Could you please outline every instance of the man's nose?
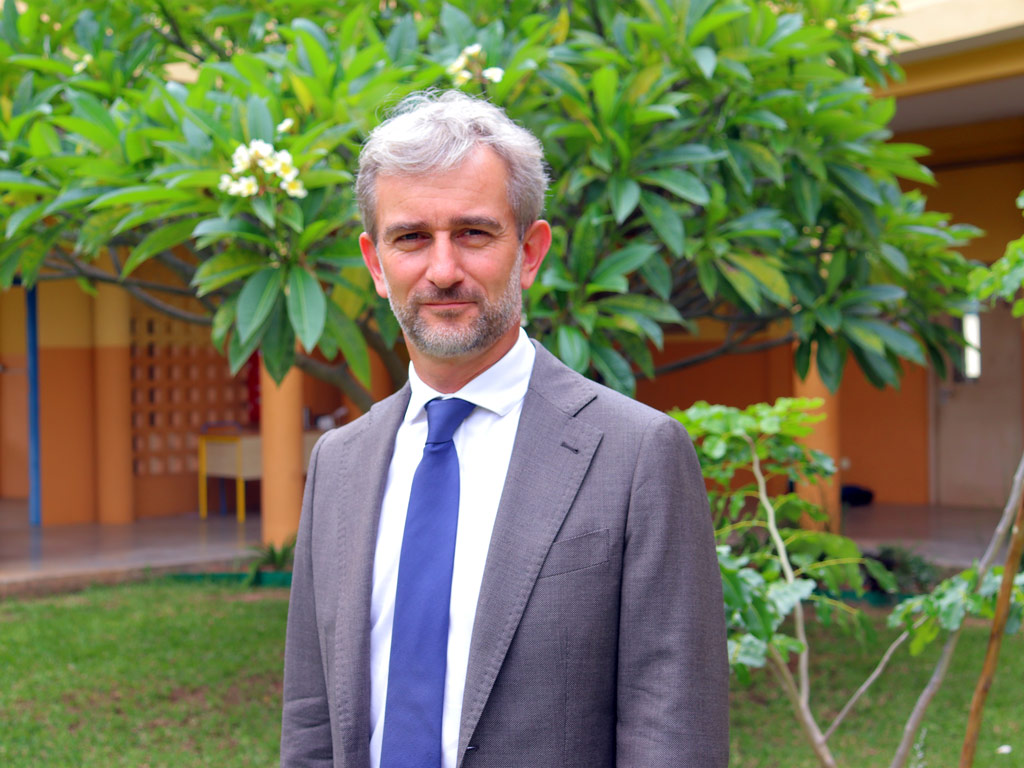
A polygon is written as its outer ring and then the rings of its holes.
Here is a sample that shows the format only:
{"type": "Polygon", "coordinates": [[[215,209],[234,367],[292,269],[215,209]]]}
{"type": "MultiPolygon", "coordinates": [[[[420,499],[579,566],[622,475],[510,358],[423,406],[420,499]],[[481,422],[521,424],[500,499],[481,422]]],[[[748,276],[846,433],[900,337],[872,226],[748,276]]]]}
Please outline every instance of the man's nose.
{"type": "Polygon", "coordinates": [[[430,259],[426,275],[427,279],[439,288],[444,289],[456,284],[462,280],[464,275],[460,262],[458,249],[449,233],[437,233],[431,248],[430,259]]]}

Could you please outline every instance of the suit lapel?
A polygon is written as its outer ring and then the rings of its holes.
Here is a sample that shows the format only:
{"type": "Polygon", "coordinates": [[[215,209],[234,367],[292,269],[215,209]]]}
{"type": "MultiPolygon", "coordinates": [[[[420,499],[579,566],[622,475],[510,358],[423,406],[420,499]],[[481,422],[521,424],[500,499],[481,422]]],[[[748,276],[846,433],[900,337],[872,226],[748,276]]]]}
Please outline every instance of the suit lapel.
{"type": "Polygon", "coordinates": [[[334,695],[346,766],[369,767],[370,635],[370,614],[374,557],[381,506],[397,431],[408,405],[410,391],[407,385],[395,395],[375,405],[367,415],[362,429],[350,438],[344,448],[339,477],[346,479],[346,488],[331,504],[338,523],[337,558],[337,587],[339,595],[335,628],[335,651],[336,669],[334,695]]]}
{"type": "Polygon", "coordinates": [[[460,767],[471,736],[476,727],[550,547],[580,487],[603,433],[573,417],[596,396],[594,389],[538,346],[536,361],[520,419],[516,439],[490,543],[473,630],[460,730],[458,761],[460,767]]]}

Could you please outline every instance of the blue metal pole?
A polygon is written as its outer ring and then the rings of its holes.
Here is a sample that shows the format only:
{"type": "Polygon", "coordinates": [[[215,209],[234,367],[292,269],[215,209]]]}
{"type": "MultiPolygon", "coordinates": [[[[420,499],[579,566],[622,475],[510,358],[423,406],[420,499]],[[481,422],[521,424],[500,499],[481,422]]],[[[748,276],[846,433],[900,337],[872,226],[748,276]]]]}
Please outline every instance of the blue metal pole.
{"type": "Polygon", "coordinates": [[[37,303],[36,287],[26,288],[26,308],[28,411],[29,441],[28,447],[29,469],[29,521],[31,526],[41,526],[41,487],[40,454],[39,398],[37,303]]]}

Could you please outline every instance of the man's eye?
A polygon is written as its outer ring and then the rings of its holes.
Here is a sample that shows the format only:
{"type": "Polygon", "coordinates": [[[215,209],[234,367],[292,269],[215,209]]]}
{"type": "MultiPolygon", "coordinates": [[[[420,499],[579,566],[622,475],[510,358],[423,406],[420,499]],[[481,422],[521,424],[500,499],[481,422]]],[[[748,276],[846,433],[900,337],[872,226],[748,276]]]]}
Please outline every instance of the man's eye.
{"type": "Polygon", "coordinates": [[[395,243],[412,243],[418,241],[424,237],[423,233],[413,232],[411,233],[407,233],[397,236],[394,240],[395,243]]]}

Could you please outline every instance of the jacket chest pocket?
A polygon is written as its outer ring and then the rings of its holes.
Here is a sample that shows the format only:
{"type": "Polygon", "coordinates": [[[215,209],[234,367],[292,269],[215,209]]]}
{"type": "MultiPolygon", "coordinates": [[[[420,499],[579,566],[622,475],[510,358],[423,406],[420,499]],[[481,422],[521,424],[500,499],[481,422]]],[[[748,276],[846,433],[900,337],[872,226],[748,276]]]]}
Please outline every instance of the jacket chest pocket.
{"type": "Polygon", "coordinates": [[[592,532],[557,541],[552,544],[539,575],[541,579],[593,567],[607,562],[609,558],[609,529],[601,529],[592,532]]]}

